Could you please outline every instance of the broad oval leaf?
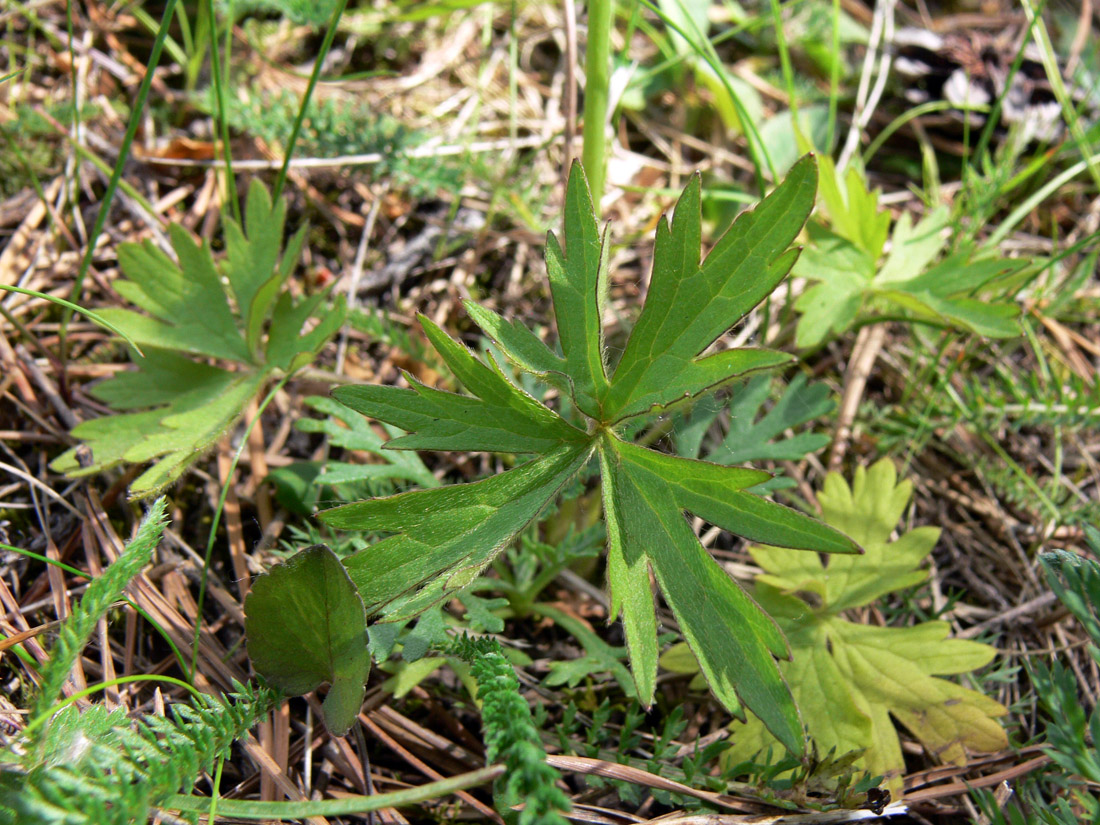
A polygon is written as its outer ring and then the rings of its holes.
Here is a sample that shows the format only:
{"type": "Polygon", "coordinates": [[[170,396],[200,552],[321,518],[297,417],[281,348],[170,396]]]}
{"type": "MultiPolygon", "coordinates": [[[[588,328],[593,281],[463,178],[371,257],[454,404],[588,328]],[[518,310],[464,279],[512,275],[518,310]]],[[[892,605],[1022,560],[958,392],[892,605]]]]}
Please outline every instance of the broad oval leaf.
{"type": "Polygon", "coordinates": [[[245,602],[247,650],[257,673],[287,694],[300,695],[316,689],[326,682],[332,685],[323,703],[325,725],[332,734],[342,736],[352,727],[362,703],[370,666],[364,604],[342,563],[326,545],[315,545],[301,551],[256,580],[245,602]]]}

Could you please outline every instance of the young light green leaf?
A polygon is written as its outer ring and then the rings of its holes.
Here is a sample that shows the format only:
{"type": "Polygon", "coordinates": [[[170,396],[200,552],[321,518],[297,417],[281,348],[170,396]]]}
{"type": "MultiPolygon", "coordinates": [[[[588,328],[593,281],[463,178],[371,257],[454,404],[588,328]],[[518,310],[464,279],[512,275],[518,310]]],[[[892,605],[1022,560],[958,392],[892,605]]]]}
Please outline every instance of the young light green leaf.
{"type": "Polygon", "coordinates": [[[864,251],[851,242],[811,222],[808,233],[813,243],[804,251],[794,269],[795,275],[822,282],[806,289],[795,302],[795,309],[802,315],[796,333],[796,344],[801,348],[817,347],[829,334],[840,335],[849,328],[859,313],[874,274],[874,263],[864,251]]]}
{"type": "MultiPolygon", "coordinates": [[[[692,379],[696,393],[765,363],[724,362],[726,374],[696,357],[762,299],[787,275],[798,254],[789,248],[811,210],[816,189],[816,170],[812,156],[795,163],[785,181],[753,210],[740,216],[701,264],[699,258],[701,231],[699,179],[694,178],[677,204],[671,226],[663,220],[658,225],[653,272],[645,304],[614,373],[603,408],[605,416],[615,421],[667,405],[692,393],[692,379]]],[[[789,359],[778,355],[772,365],[789,359]]]]}
{"type": "Polygon", "coordinates": [[[773,547],[749,549],[754,558],[766,571],[757,580],[784,592],[814,592],[822,601],[822,608],[835,613],[864,605],[888,593],[921,584],[928,575],[917,566],[931,551],[939,535],[938,528],[920,527],[908,532],[896,542],[890,543],[889,538],[911,496],[912,484],[906,480],[898,484],[896,471],[891,461],[883,459],[869,469],[858,467],[851,488],[838,474],[830,473],[818,498],[825,520],[859,543],[865,554],[859,557],[831,557],[827,569],[819,556],[773,547]]]}
{"type": "Polygon", "coordinates": [[[824,156],[820,158],[820,192],[832,226],[836,233],[848,240],[859,249],[874,263],[878,261],[889,233],[890,219],[889,212],[878,209],[878,192],[867,189],[865,174],[855,166],[849,168],[845,176],[839,174],[831,158],[824,156]]]}
{"type": "Polygon", "coordinates": [[[363,700],[370,664],[367,646],[366,617],[363,603],[339,558],[325,545],[316,545],[301,551],[256,580],[244,604],[248,652],[256,671],[270,683],[289,695],[307,694],[327,682],[331,687],[322,705],[326,727],[335,736],[345,735],[354,723],[363,700]]]}
{"type": "Polygon", "coordinates": [[[903,212],[896,223],[892,234],[890,251],[875,278],[876,284],[886,284],[912,279],[922,274],[939,255],[946,245],[947,239],[946,231],[949,223],[950,212],[944,205],[934,209],[914,226],[909,212],[903,212]]]}
{"type": "MultiPolygon", "coordinates": [[[[996,653],[992,646],[948,638],[950,628],[945,622],[928,622],[910,627],[883,627],[854,624],[841,617],[842,612],[925,580],[925,572],[915,569],[931,550],[939,531],[934,528],[916,528],[892,543],[888,540],[911,495],[911,484],[897,482],[892,462],[884,458],[868,471],[860,469],[851,488],[836,474],[830,474],[819,497],[826,521],[858,539],[866,552],[861,556],[833,556],[827,568],[813,555],[772,547],[754,547],[750,552],[765,572],[757,578],[756,598],[785,632],[793,653],[792,663],[781,664],[819,753],[863,751],[858,764],[872,775],[885,775],[890,789],[899,790],[904,763],[891,715],[907,727],[930,753],[947,762],[963,764],[967,750],[996,751],[1008,744],[1003,730],[995,719],[1007,711],[999,703],[936,676],[962,673],[987,664],[996,653]]],[[[752,718],[734,728],[733,746],[726,756],[727,765],[745,761],[776,742],[757,719],[752,718]]]]}
{"type": "Polygon", "coordinates": [[[946,207],[935,208],[914,226],[907,212],[902,215],[893,229],[890,251],[880,268],[878,262],[890,225],[890,213],[877,211],[877,195],[868,192],[861,173],[853,168],[847,173],[845,197],[830,164],[823,161],[821,189],[832,231],[811,223],[808,229],[812,243],[798,262],[794,273],[818,282],[799,295],[794,308],[801,314],[795,340],[799,347],[817,347],[830,335],[841,335],[856,323],[897,316],[952,327],[994,339],[1019,335],[1019,308],[1010,300],[978,300],[974,294],[978,289],[1007,288],[1011,277],[1027,269],[1028,261],[1009,261],[969,249],[956,250],[937,265],[932,264],[948,244],[950,213],[946,207]],[[999,281],[1003,287],[989,287],[999,281]]]}

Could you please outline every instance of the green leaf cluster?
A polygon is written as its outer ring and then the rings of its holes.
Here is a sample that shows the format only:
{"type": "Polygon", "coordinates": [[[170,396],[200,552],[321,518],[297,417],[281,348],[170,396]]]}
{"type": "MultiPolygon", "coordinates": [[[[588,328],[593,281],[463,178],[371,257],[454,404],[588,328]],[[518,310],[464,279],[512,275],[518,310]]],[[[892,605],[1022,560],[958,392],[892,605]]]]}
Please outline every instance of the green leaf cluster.
{"type": "Polygon", "coordinates": [[[804,751],[802,724],[774,658],[788,656],[787,644],[777,626],[705,551],[684,516],[688,512],[753,541],[826,552],[858,553],[858,545],[838,531],[800,513],[745,491],[769,477],[767,473],[667,455],[629,442],[627,434],[675,405],[726,384],[740,375],[790,362],[785,353],[751,348],[703,352],[775,288],[793,266],[799,251],[790,247],[814,204],[816,167],[809,156],[794,165],[785,181],[753,210],[742,215],[701,261],[700,178],[691,181],[668,221],[658,223],[652,276],[646,301],[617,364],[609,364],[603,342],[608,246],[597,223],[583,172],[575,165],[568,184],[564,209],[564,244],[551,232],[546,255],[561,351],[555,351],[524,326],[468,301],[467,312],[513,365],[556,389],[576,416],[569,421],[515,385],[492,355],[482,360],[424,316],[420,321],[429,340],[469,395],[433,389],[406,375],[410,387],[353,386],[336,389],[333,395],[352,408],[410,433],[387,444],[394,449],[493,451],[533,456],[520,466],[479,481],[353,503],[321,513],[321,520],[334,528],[388,532],[392,535],[344,560],[368,612],[393,622],[408,618],[464,589],[587,465],[599,466],[606,528],[612,619],[622,615],[638,700],[648,706],[654,695],[658,653],[653,575],[720,702],[737,714],[743,700],[793,753],[804,751]]]}
{"type": "Polygon", "coordinates": [[[812,221],[808,227],[810,242],[793,273],[815,282],[798,297],[794,308],[801,314],[795,338],[798,347],[817,347],[830,335],[839,336],[857,324],[898,317],[918,322],[930,322],[994,339],[1019,336],[1018,307],[1013,301],[979,299],[1025,269],[1026,261],[1003,259],[988,251],[965,248],[947,252],[951,214],[945,206],[936,207],[914,226],[908,212],[902,214],[891,230],[890,214],[878,208],[878,193],[868,190],[864,173],[852,166],[844,176],[838,173],[828,158],[822,158],[821,195],[830,226],[812,221]],[[883,257],[888,238],[891,248],[883,257]]]}
{"type": "MultiPolygon", "coordinates": [[[[900,790],[904,759],[891,716],[907,728],[931,755],[945,762],[963,763],[967,750],[989,752],[1006,747],[1006,735],[995,718],[1007,712],[998,702],[937,676],[969,672],[992,661],[996,649],[976,641],[949,639],[948,623],[935,620],[908,627],[883,627],[857,623],[844,618],[844,612],[870,604],[884,595],[922,583],[927,575],[918,565],[932,551],[940,529],[921,526],[889,540],[913,492],[911,482],[899,482],[891,460],[882,459],[869,469],[858,468],[851,488],[839,475],[831,472],[819,497],[825,521],[856,539],[865,550],[862,556],[833,556],[826,566],[817,555],[764,546],[750,548],[751,555],[764,571],[757,579],[755,597],[782,628],[792,646],[793,660],[781,665],[819,753],[863,751],[858,764],[893,790],[900,790]]],[[[758,718],[732,725],[732,746],[726,755],[728,765],[747,761],[776,742],[758,718]]]]}
{"type": "Polygon", "coordinates": [[[136,370],[123,373],[92,388],[92,394],[118,413],[79,424],[72,433],[91,449],[92,460],[81,465],[75,448],[56,458],[50,467],[74,478],[94,474],[123,463],[153,463],[129,487],[133,498],[148,498],[171,484],[240,417],[244,408],[274,374],[289,374],[308,364],[342,322],[342,310],[327,311],[310,329],[307,324],[326,298],[324,293],[296,301],[284,287],[299,259],[306,232],[303,226],[282,249],[286,203],[273,203],[263,185],[255,180],[248,193],[243,227],[228,219],[225,224],[226,256],[219,266],[208,244],[198,244],[181,225],[168,227],[176,262],[152,242],[122,244],[118,253],[123,278],[115,282],[116,291],[142,311],[109,307],[100,314],[143,348],[145,357],[135,356],[136,370]]]}

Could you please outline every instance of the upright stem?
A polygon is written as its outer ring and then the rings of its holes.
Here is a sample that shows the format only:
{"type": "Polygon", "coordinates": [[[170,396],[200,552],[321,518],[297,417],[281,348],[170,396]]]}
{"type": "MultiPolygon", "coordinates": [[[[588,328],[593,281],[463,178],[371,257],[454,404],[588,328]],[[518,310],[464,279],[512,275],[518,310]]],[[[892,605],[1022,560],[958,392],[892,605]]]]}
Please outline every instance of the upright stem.
{"type": "Polygon", "coordinates": [[[585,67],[586,82],[583,115],[583,145],[582,162],[590,185],[597,217],[600,212],[600,201],[604,192],[609,94],[611,75],[611,30],[614,13],[614,0],[590,0],[588,8],[588,35],[586,44],[585,67]]]}

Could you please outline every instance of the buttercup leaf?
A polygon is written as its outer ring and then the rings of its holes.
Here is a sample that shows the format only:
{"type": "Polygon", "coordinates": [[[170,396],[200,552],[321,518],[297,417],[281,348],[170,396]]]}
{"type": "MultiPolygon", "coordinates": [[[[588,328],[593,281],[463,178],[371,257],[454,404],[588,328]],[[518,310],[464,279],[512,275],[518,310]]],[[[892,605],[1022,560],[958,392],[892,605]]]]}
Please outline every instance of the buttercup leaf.
{"type": "Polygon", "coordinates": [[[492,359],[481,360],[426,319],[421,320],[429,339],[468,394],[448,393],[408,379],[411,387],[346,387],[335,391],[336,397],[360,412],[410,432],[386,445],[395,449],[459,449],[535,454],[527,463],[481,481],[351,504],[320,514],[329,526],[394,533],[345,561],[369,612],[391,621],[409,618],[465,587],[590,461],[598,458],[606,524],[611,618],[623,618],[633,677],[587,648],[648,706],[655,692],[658,651],[652,572],[719,701],[739,715],[743,703],[764,719],[770,731],[793,753],[804,749],[801,721],[775,661],[789,650],[777,626],[701,546],[685,517],[688,512],[752,540],[822,552],[858,553],[858,545],[832,527],[745,491],[771,477],[765,472],[670,456],[632,444],[623,435],[629,420],[706,393],[744,374],[789,362],[788,354],[752,348],[701,354],[773,289],[794,264],[798,251],[790,248],[813,204],[816,173],[812,156],[796,163],[785,181],[753,210],[742,215],[701,261],[700,179],[692,180],[668,222],[658,224],[654,269],[646,302],[613,374],[608,378],[601,324],[608,254],[579,165],[573,168],[566,195],[564,240],[550,234],[546,254],[562,356],[521,325],[469,302],[466,309],[509,361],[568,395],[577,420],[568,421],[515,386],[492,359]]]}
{"type": "Polygon", "coordinates": [[[864,173],[850,167],[843,181],[827,158],[822,160],[821,197],[831,231],[818,223],[808,225],[811,242],[794,273],[817,283],[807,286],[794,305],[801,316],[796,333],[798,347],[818,347],[829,335],[841,336],[857,323],[901,316],[913,321],[953,327],[985,337],[1002,338],[1020,335],[1019,308],[1012,300],[979,299],[975,292],[995,290],[997,282],[1022,271],[1028,264],[1024,260],[1006,260],[988,251],[958,248],[936,263],[948,245],[951,215],[947,207],[936,207],[914,226],[910,214],[904,212],[890,232],[890,213],[878,209],[877,194],[867,190],[864,173]],[[891,244],[883,262],[878,262],[888,236],[891,244]]]}

